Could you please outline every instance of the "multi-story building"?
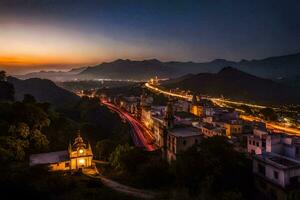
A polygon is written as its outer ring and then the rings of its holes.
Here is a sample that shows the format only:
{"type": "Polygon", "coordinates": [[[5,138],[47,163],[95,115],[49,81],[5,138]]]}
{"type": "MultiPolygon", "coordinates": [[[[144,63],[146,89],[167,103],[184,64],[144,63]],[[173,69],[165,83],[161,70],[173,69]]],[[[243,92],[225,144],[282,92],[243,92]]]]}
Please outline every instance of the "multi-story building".
{"type": "Polygon", "coordinates": [[[199,116],[203,116],[203,106],[199,103],[201,102],[198,102],[196,95],[193,95],[192,101],[190,107],[190,113],[191,113],[195,115],[201,117],[199,116]]]}
{"type": "Polygon", "coordinates": [[[300,161],[298,160],[277,154],[273,153],[265,152],[259,155],[255,155],[253,159],[253,171],[255,175],[255,186],[265,197],[265,199],[271,199],[269,200],[277,199],[281,200],[298,199],[300,195],[299,191],[300,181],[300,161]]]}
{"type": "Polygon", "coordinates": [[[242,121],[238,120],[230,120],[226,121],[223,121],[217,122],[218,125],[225,128],[226,130],[226,136],[228,137],[235,136],[239,135],[243,133],[243,126],[242,121]]]}
{"type": "Polygon", "coordinates": [[[261,154],[266,151],[266,140],[269,133],[268,133],[266,129],[254,129],[252,134],[247,135],[247,149],[248,153],[255,154],[261,154]]]}
{"type": "Polygon", "coordinates": [[[216,127],[214,124],[210,123],[202,122],[204,123],[201,123],[197,126],[195,127],[198,127],[201,131],[201,132],[205,137],[222,136],[226,136],[226,129],[222,127],[216,125],[216,127]]]}
{"type": "Polygon", "coordinates": [[[256,154],[261,154],[264,152],[275,153],[280,155],[289,157],[295,159],[300,160],[300,138],[298,137],[293,136],[289,136],[282,134],[278,134],[270,133],[265,129],[254,129],[252,134],[247,136],[247,149],[249,153],[256,154]]]}
{"type": "Polygon", "coordinates": [[[176,160],[177,156],[180,155],[180,154],[193,146],[198,144],[202,138],[199,132],[199,130],[193,127],[182,127],[178,126],[180,127],[175,127],[171,129],[168,131],[167,142],[167,160],[170,162],[176,160]]]}
{"type": "Polygon", "coordinates": [[[287,199],[292,195],[294,195],[294,188],[299,188],[300,184],[300,139],[297,137],[288,136],[280,134],[275,134],[269,133],[265,130],[259,129],[254,129],[253,135],[249,135],[247,145],[248,152],[253,153],[253,171],[256,176],[255,180],[255,184],[257,188],[267,197],[271,199],[287,199]]]}

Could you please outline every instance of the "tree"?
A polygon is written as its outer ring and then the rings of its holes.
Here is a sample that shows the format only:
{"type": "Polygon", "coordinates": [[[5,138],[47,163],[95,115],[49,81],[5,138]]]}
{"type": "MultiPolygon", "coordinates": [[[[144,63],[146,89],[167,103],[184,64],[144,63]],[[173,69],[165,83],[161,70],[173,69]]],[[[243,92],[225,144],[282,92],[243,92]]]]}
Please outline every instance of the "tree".
{"type": "Polygon", "coordinates": [[[31,132],[30,137],[30,148],[31,152],[40,152],[44,151],[48,149],[49,142],[46,136],[39,131],[38,129],[35,129],[31,132]]]}
{"type": "Polygon", "coordinates": [[[30,130],[27,124],[22,122],[15,125],[10,126],[9,131],[13,136],[23,139],[26,139],[30,134],[30,130]]]}
{"type": "Polygon", "coordinates": [[[6,72],[4,71],[0,71],[0,81],[6,81],[6,72]]]}
{"type": "Polygon", "coordinates": [[[115,144],[112,140],[108,139],[103,139],[105,140],[98,141],[96,145],[95,152],[96,150],[96,155],[97,155],[99,159],[104,160],[108,160],[110,155],[114,150],[116,145],[115,144]]]}
{"type": "Polygon", "coordinates": [[[28,140],[17,139],[13,137],[7,137],[6,140],[7,147],[12,153],[13,156],[12,159],[18,161],[23,161],[26,155],[26,150],[28,149],[29,145],[29,144],[28,140]]]}
{"type": "Polygon", "coordinates": [[[144,154],[141,150],[127,144],[123,145],[118,145],[114,151],[111,154],[109,158],[110,163],[115,169],[131,174],[135,172],[137,168],[138,165],[142,163],[146,159],[144,154]]]}
{"type": "Polygon", "coordinates": [[[229,197],[234,197],[236,199],[240,199],[240,192],[243,197],[247,197],[251,192],[251,179],[252,177],[250,160],[249,162],[242,153],[236,152],[231,144],[227,140],[225,137],[216,136],[211,138],[203,139],[197,147],[194,147],[183,153],[183,155],[178,157],[176,161],[173,165],[175,171],[177,183],[182,187],[187,187],[192,194],[196,195],[203,194],[219,199],[225,194],[229,197]]]}
{"type": "Polygon", "coordinates": [[[32,104],[36,103],[36,100],[34,96],[30,94],[24,94],[23,103],[28,103],[32,104]]]}
{"type": "Polygon", "coordinates": [[[149,159],[137,166],[137,169],[135,175],[137,177],[139,184],[140,184],[145,187],[154,188],[158,188],[164,186],[169,185],[173,182],[174,178],[169,169],[169,166],[167,162],[160,159],[154,158],[156,159],[149,159]]]}
{"type": "Polygon", "coordinates": [[[109,161],[111,165],[112,166],[116,169],[121,169],[119,170],[123,169],[123,164],[122,166],[121,158],[126,152],[130,151],[133,147],[131,147],[127,144],[123,145],[118,145],[115,149],[111,154],[109,158],[109,161]]]}
{"type": "Polygon", "coordinates": [[[14,95],[15,91],[14,90],[14,86],[10,83],[2,81],[0,81],[0,102],[1,100],[8,101],[13,101],[14,99],[14,95]]]}

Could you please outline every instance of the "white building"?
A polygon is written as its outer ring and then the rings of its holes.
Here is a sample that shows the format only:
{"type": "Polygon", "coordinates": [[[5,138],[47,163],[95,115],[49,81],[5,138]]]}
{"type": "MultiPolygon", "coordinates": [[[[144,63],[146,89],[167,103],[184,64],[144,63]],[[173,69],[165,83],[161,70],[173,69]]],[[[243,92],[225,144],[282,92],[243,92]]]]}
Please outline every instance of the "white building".
{"type": "Polygon", "coordinates": [[[297,188],[300,183],[300,140],[298,137],[294,137],[285,135],[268,133],[267,131],[255,129],[254,134],[248,136],[247,147],[249,153],[254,153],[253,160],[253,172],[257,175],[256,180],[257,183],[256,186],[261,192],[272,199],[288,199],[289,193],[288,191],[292,188],[297,188]]]}
{"type": "Polygon", "coordinates": [[[274,153],[270,153],[266,152],[259,155],[255,155],[253,161],[253,172],[257,175],[272,183],[284,188],[288,186],[294,185],[300,183],[300,161],[284,156],[274,153]]]}
{"type": "Polygon", "coordinates": [[[300,138],[298,137],[290,136],[279,134],[275,134],[269,133],[265,130],[258,129],[254,129],[253,134],[247,136],[247,150],[249,153],[256,154],[261,154],[264,152],[275,153],[280,155],[285,156],[298,160],[300,160],[300,138]]]}

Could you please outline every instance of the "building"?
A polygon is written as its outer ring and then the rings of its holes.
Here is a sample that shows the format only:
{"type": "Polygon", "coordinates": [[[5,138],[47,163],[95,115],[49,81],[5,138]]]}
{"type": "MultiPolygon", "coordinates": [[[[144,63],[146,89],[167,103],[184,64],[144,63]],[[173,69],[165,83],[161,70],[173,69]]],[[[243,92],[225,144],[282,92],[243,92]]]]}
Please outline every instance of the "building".
{"type": "Polygon", "coordinates": [[[187,127],[181,126],[183,127],[178,126],[168,131],[167,142],[167,160],[170,162],[176,160],[177,156],[191,147],[198,144],[202,138],[198,129],[193,127],[187,127]]]}
{"type": "Polygon", "coordinates": [[[254,129],[253,132],[253,134],[247,135],[247,152],[253,154],[261,154],[264,152],[266,152],[266,141],[267,137],[269,134],[266,129],[254,129]]]}
{"type": "Polygon", "coordinates": [[[300,138],[298,137],[293,136],[289,136],[282,134],[274,134],[269,132],[265,129],[259,129],[257,128],[253,130],[253,134],[247,136],[247,150],[249,153],[256,154],[262,154],[263,152],[274,153],[284,156],[285,156],[298,160],[300,160],[300,138]]]}
{"type": "Polygon", "coordinates": [[[254,129],[254,133],[253,136],[248,136],[248,152],[255,153],[253,156],[253,173],[256,175],[255,180],[255,186],[260,191],[269,199],[298,199],[290,197],[296,194],[300,196],[299,188],[300,184],[300,140],[298,137],[294,137],[278,134],[272,134],[260,129],[254,129]]]}
{"type": "Polygon", "coordinates": [[[179,100],[175,102],[173,106],[174,107],[174,111],[177,112],[190,112],[190,102],[183,100],[179,100]]]}
{"type": "Polygon", "coordinates": [[[164,124],[164,126],[162,126],[163,130],[159,132],[162,133],[161,137],[162,145],[163,157],[169,162],[176,160],[177,156],[199,142],[202,137],[199,130],[190,125],[181,124],[180,122],[175,123],[175,120],[173,106],[172,101],[167,104],[164,120],[163,118],[164,124]]]}
{"type": "Polygon", "coordinates": [[[221,136],[226,136],[226,129],[222,127],[218,126],[214,126],[212,123],[207,123],[205,122],[201,123],[200,123],[194,126],[200,129],[202,134],[206,137],[221,136]]]}
{"type": "Polygon", "coordinates": [[[163,158],[169,161],[175,160],[178,155],[192,146],[198,143],[202,137],[200,130],[192,126],[193,119],[191,114],[187,113],[189,116],[182,115],[176,118],[173,103],[169,101],[167,106],[143,106],[142,109],[141,119],[143,123],[147,128],[151,130],[155,139],[155,144],[161,148],[163,158]]]}
{"type": "Polygon", "coordinates": [[[275,184],[284,188],[292,184],[300,183],[300,161],[284,156],[274,153],[265,152],[259,155],[255,155],[253,161],[253,172],[258,175],[261,176],[271,182],[275,184]]]}
{"type": "Polygon", "coordinates": [[[48,165],[50,170],[52,171],[63,170],[76,170],[92,166],[92,162],[93,156],[92,150],[90,144],[86,144],[83,140],[79,132],[74,142],[73,145],[69,144],[68,150],[55,152],[36,154],[30,155],[30,166],[41,165],[48,165]]]}
{"type": "Polygon", "coordinates": [[[196,95],[193,95],[192,100],[190,107],[190,113],[194,114],[195,115],[201,117],[199,116],[203,116],[203,109],[204,109],[202,105],[201,106],[200,102],[198,102],[196,95]]]}
{"type": "Polygon", "coordinates": [[[120,98],[120,107],[124,109],[128,112],[132,114],[136,114],[138,109],[138,104],[139,106],[140,99],[139,97],[131,96],[129,97],[124,97],[120,98]]]}
{"type": "Polygon", "coordinates": [[[300,181],[300,164],[299,160],[297,160],[283,156],[273,153],[265,152],[259,155],[255,155],[253,159],[253,172],[255,175],[255,187],[265,196],[264,199],[269,199],[271,200],[276,199],[280,200],[299,199],[300,195],[300,189],[299,191],[300,181]]]}
{"type": "Polygon", "coordinates": [[[230,120],[226,121],[221,121],[217,123],[220,127],[224,127],[226,130],[226,136],[230,138],[230,137],[239,135],[243,133],[243,126],[242,121],[238,120],[230,120]]]}

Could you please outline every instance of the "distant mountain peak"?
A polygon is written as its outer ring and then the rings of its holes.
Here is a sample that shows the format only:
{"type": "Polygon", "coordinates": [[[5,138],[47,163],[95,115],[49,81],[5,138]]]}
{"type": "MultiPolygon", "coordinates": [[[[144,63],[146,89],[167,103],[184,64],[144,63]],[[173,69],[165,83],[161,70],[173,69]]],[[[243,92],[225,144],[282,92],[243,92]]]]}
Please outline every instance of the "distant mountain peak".
{"type": "Polygon", "coordinates": [[[233,67],[229,66],[226,67],[222,68],[219,72],[218,74],[233,73],[245,73],[233,67]]]}

